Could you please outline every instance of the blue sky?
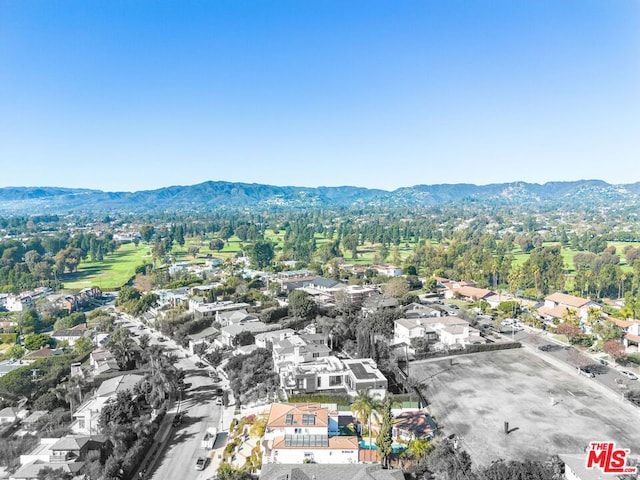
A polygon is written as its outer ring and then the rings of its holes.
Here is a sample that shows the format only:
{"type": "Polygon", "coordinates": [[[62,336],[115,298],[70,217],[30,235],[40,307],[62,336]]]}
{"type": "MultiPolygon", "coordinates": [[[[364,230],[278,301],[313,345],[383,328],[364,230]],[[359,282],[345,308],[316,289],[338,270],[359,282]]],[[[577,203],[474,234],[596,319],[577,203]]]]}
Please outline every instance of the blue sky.
{"type": "Polygon", "coordinates": [[[0,186],[65,186],[130,191],[219,180],[289,185],[355,185],[388,189],[418,184],[457,183],[538,182],[599,178],[614,183],[640,182],[640,3],[634,0],[556,0],[284,1],[0,0],[0,186]]]}

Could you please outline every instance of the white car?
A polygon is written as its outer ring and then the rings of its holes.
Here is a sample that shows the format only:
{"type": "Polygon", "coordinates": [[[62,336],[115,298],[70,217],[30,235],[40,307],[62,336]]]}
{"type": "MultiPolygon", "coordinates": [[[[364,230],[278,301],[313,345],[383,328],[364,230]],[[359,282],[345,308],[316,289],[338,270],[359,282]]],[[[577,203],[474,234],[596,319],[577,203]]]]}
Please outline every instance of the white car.
{"type": "Polygon", "coordinates": [[[631,380],[637,380],[638,378],[635,374],[629,371],[625,370],[621,370],[620,373],[621,375],[626,377],[631,380]]]}

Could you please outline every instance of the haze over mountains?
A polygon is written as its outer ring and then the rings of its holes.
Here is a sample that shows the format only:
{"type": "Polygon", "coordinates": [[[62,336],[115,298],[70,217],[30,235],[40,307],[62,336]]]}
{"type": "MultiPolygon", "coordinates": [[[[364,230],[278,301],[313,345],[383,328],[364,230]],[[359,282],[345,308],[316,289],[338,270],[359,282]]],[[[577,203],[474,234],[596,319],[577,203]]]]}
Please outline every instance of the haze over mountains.
{"type": "Polygon", "coordinates": [[[391,191],[350,186],[332,187],[311,187],[279,186],[217,181],[211,181],[189,186],[174,186],[152,190],[132,192],[106,192],[98,190],[50,187],[10,187],[0,188],[0,214],[107,212],[111,211],[144,212],[226,209],[254,208],[259,209],[286,209],[382,206],[424,206],[463,203],[488,203],[505,205],[550,204],[561,204],[567,206],[634,206],[640,203],[640,182],[622,185],[613,185],[600,180],[580,180],[568,182],[550,182],[543,184],[516,182],[485,185],[461,184],[419,185],[401,188],[391,191]]]}

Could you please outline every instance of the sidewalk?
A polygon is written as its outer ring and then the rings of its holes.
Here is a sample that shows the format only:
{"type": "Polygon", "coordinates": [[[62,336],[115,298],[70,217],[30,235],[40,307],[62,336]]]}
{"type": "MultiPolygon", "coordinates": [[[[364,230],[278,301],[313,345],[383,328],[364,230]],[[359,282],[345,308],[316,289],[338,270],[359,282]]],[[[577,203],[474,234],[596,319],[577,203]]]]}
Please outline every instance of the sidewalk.
{"type": "Polygon", "coordinates": [[[131,478],[136,480],[145,478],[147,472],[152,472],[156,464],[164,450],[173,427],[173,421],[177,413],[179,413],[181,406],[181,398],[176,401],[171,400],[168,409],[164,417],[154,438],[153,443],[139,467],[131,478]]]}

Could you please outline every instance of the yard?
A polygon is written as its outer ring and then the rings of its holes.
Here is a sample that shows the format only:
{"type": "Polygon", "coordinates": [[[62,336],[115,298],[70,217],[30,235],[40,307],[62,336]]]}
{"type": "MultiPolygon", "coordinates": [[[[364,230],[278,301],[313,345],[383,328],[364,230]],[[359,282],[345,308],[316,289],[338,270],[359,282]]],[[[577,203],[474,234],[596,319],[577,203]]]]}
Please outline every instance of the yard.
{"type": "Polygon", "coordinates": [[[453,356],[453,365],[448,359],[414,362],[410,365],[411,376],[422,381],[426,386],[424,393],[430,404],[429,409],[444,435],[458,435],[462,447],[469,453],[476,464],[487,465],[497,459],[513,460],[538,459],[543,460],[556,453],[581,453],[591,441],[612,440],[624,448],[631,448],[632,454],[639,455],[640,431],[637,427],[640,416],[640,409],[622,403],[620,399],[594,386],[592,380],[559,369],[546,363],[535,355],[522,349],[453,356]],[[510,434],[503,432],[507,421],[510,434]]]}

